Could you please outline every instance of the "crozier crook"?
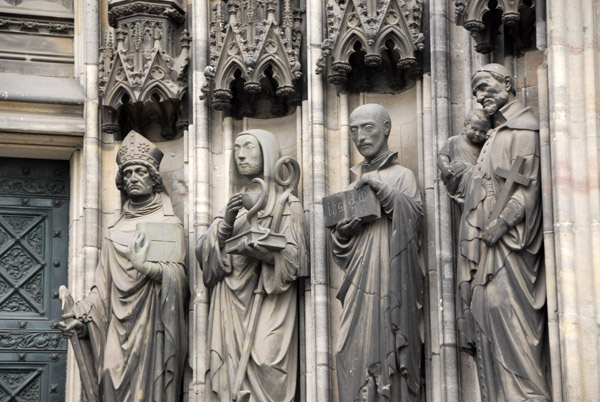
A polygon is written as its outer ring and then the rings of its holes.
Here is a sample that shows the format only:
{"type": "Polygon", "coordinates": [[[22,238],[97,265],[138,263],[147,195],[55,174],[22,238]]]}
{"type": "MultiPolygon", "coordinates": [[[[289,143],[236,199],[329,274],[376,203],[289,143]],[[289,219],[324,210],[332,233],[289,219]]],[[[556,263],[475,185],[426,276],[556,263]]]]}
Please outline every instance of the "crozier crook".
{"type": "Polygon", "coordinates": [[[258,217],[257,215],[259,211],[264,209],[266,205],[267,199],[267,188],[266,184],[261,178],[255,178],[251,181],[260,185],[261,189],[259,193],[244,193],[242,197],[244,207],[248,210],[247,215],[247,220],[250,224],[253,231],[265,231],[260,226],[258,222],[258,217]]]}
{"type": "Polygon", "coordinates": [[[275,232],[278,233],[283,213],[282,207],[287,201],[292,192],[298,185],[300,178],[300,166],[296,159],[288,156],[284,156],[277,160],[274,167],[275,175],[275,181],[283,187],[287,187],[278,200],[274,216],[274,225],[272,226],[275,232]],[[285,180],[282,178],[283,166],[286,166],[288,172],[288,176],[285,180]]]}

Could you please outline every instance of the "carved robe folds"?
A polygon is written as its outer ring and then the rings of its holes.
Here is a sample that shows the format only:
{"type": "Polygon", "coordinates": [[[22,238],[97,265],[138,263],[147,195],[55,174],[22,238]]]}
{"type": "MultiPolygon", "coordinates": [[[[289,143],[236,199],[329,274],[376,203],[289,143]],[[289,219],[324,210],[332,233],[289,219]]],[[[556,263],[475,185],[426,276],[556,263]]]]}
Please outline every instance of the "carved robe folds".
{"type": "MultiPolygon", "coordinates": [[[[149,222],[158,223],[181,224],[180,220],[174,215],[169,198],[163,193],[158,193],[151,204],[142,210],[130,210],[128,201],[123,208],[124,214],[109,230],[102,248],[102,252],[91,293],[74,307],[75,316],[87,324],[94,360],[99,377],[103,402],[122,402],[138,400],[151,401],[178,402],[181,394],[181,383],[187,348],[187,336],[185,310],[188,288],[184,265],[180,263],[160,263],[162,279],[156,280],[140,273],[134,269],[127,256],[138,223],[149,222]]],[[[180,255],[185,255],[183,248],[180,255]]]]}
{"type": "Polygon", "coordinates": [[[382,207],[382,217],[365,225],[361,231],[345,242],[334,233],[332,237],[334,258],[337,264],[345,271],[343,282],[337,295],[343,306],[336,357],[340,401],[418,401],[420,397],[422,335],[421,314],[424,275],[418,257],[419,232],[422,215],[421,201],[415,177],[412,172],[396,163],[397,154],[392,153],[378,167],[369,169],[362,164],[352,169],[359,179],[370,174],[387,185],[378,196],[382,207]]]}
{"type": "MultiPolygon", "coordinates": [[[[291,195],[284,195],[284,188],[275,182],[274,166],[279,157],[279,145],[272,134],[263,130],[249,130],[239,135],[253,136],[260,143],[264,164],[263,177],[269,190],[266,208],[258,213],[258,221],[261,227],[285,236],[288,242],[283,250],[273,252],[273,262],[269,263],[247,255],[226,254],[224,245],[219,243],[220,233],[226,224],[223,215],[217,217],[205,234],[200,238],[196,252],[202,271],[205,285],[211,289],[211,301],[209,314],[207,371],[207,401],[231,402],[233,397],[238,395],[234,389],[234,380],[239,369],[245,341],[257,297],[256,293],[260,280],[264,290],[256,317],[256,327],[250,351],[250,355],[239,392],[244,401],[265,402],[289,402],[295,398],[298,362],[297,297],[296,278],[307,275],[308,261],[308,252],[303,208],[299,200],[291,195]],[[279,216],[277,205],[282,205],[279,227],[275,229],[275,215],[279,216]]],[[[240,175],[232,157],[232,194],[246,191],[251,184],[247,177],[240,175]]],[[[246,210],[241,209],[236,218],[229,238],[233,238],[251,229],[246,210]]]]}
{"type": "Polygon", "coordinates": [[[538,124],[534,115],[516,100],[502,107],[496,116],[497,127],[483,147],[477,165],[465,173],[459,181],[457,196],[465,201],[459,236],[459,254],[457,278],[457,317],[461,346],[476,351],[480,385],[483,401],[550,400],[542,360],[546,297],[543,257],[542,208],[540,196],[540,170],[538,124]],[[496,174],[498,168],[510,170],[513,163],[520,155],[525,161],[520,173],[532,180],[529,187],[518,185],[499,216],[508,224],[509,231],[490,247],[482,241],[482,232],[505,184],[496,174]]]}

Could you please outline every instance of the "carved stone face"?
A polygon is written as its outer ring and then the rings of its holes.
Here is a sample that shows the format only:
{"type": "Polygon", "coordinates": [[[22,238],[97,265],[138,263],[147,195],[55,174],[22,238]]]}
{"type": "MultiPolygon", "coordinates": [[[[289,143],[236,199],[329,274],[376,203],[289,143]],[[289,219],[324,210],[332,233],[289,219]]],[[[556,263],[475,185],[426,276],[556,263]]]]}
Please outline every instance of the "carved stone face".
{"type": "Polygon", "coordinates": [[[135,202],[139,202],[147,198],[153,194],[153,185],[154,183],[149,171],[144,165],[133,164],[135,165],[130,165],[124,168],[122,174],[123,174],[124,188],[129,197],[135,202]]]}
{"type": "Polygon", "coordinates": [[[251,135],[240,135],[236,140],[234,146],[234,156],[237,168],[240,174],[246,176],[256,176],[262,174],[263,170],[263,159],[262,150],[256,138],[251,135]]]}
{"type": "Polygon", "coordinates": [[[472,82],[473,94],[476,96],[477,102],[481,104],[487,115],[492,116],[508,102],[510,95],[506,84],[504,84],[495,79],[489,72],[479,72],[473,77],[472,82]]]}
{"type": "Polygon", "coordinates": [[[388,151],[387,140],[391,127],[391,123],[385,119],[380,110],[372,105],[363,105],[353,111],[350,117],[350,133],[356,147],[361,155],[369,162],[378,156],[388,151]]]}
{"type": "Polygon", "coordinates": [[[486,140],[486,135],[491,126],[489,121],[483,121],[479,119],[473,118],[470,123],[465,132],[468,141],[473,144],[483,144],[486,140]]]}

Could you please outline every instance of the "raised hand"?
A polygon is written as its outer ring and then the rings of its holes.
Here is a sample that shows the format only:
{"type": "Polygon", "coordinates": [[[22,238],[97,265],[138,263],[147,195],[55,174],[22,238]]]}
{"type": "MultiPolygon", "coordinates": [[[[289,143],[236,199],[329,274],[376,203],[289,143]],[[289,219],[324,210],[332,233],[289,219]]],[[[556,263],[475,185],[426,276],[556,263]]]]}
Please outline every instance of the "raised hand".
{"type": "Polygon", "coordinates": [[[150,264],[146,264],[146,259],[149,247],[150,247],[150,242],[143,233],[136,232],[134,236],[133,240],[129,248],[128,257],[131,262],[133,267],[138,271],[146,275],[148,275],[151,268],[150,264]]]}
{"type": "Polygon", "coordinates": [[[234,225],[237,215],[239,211],[243,206],[242,201],[242,193],[236,193],[231,196],[226,207],[225,215],[224,220],[226,224],[232,227],[234,225]]]}

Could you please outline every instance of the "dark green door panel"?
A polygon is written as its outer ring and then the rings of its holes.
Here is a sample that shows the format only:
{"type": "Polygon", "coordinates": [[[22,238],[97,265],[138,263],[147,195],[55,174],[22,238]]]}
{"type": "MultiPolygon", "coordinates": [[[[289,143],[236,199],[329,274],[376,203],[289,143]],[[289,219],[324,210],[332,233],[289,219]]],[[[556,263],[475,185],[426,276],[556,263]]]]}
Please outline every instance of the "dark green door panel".
{"type": "Polygon", "coordinates": [[[58,298],[58,288],[67,281],[69,206],[69,162],[5,158],[0,158],[0,402],[19,401],[65,401],[66,362],[67,340],[62,336],[56,325],[61,319],[61,307],[58,298]]]}

